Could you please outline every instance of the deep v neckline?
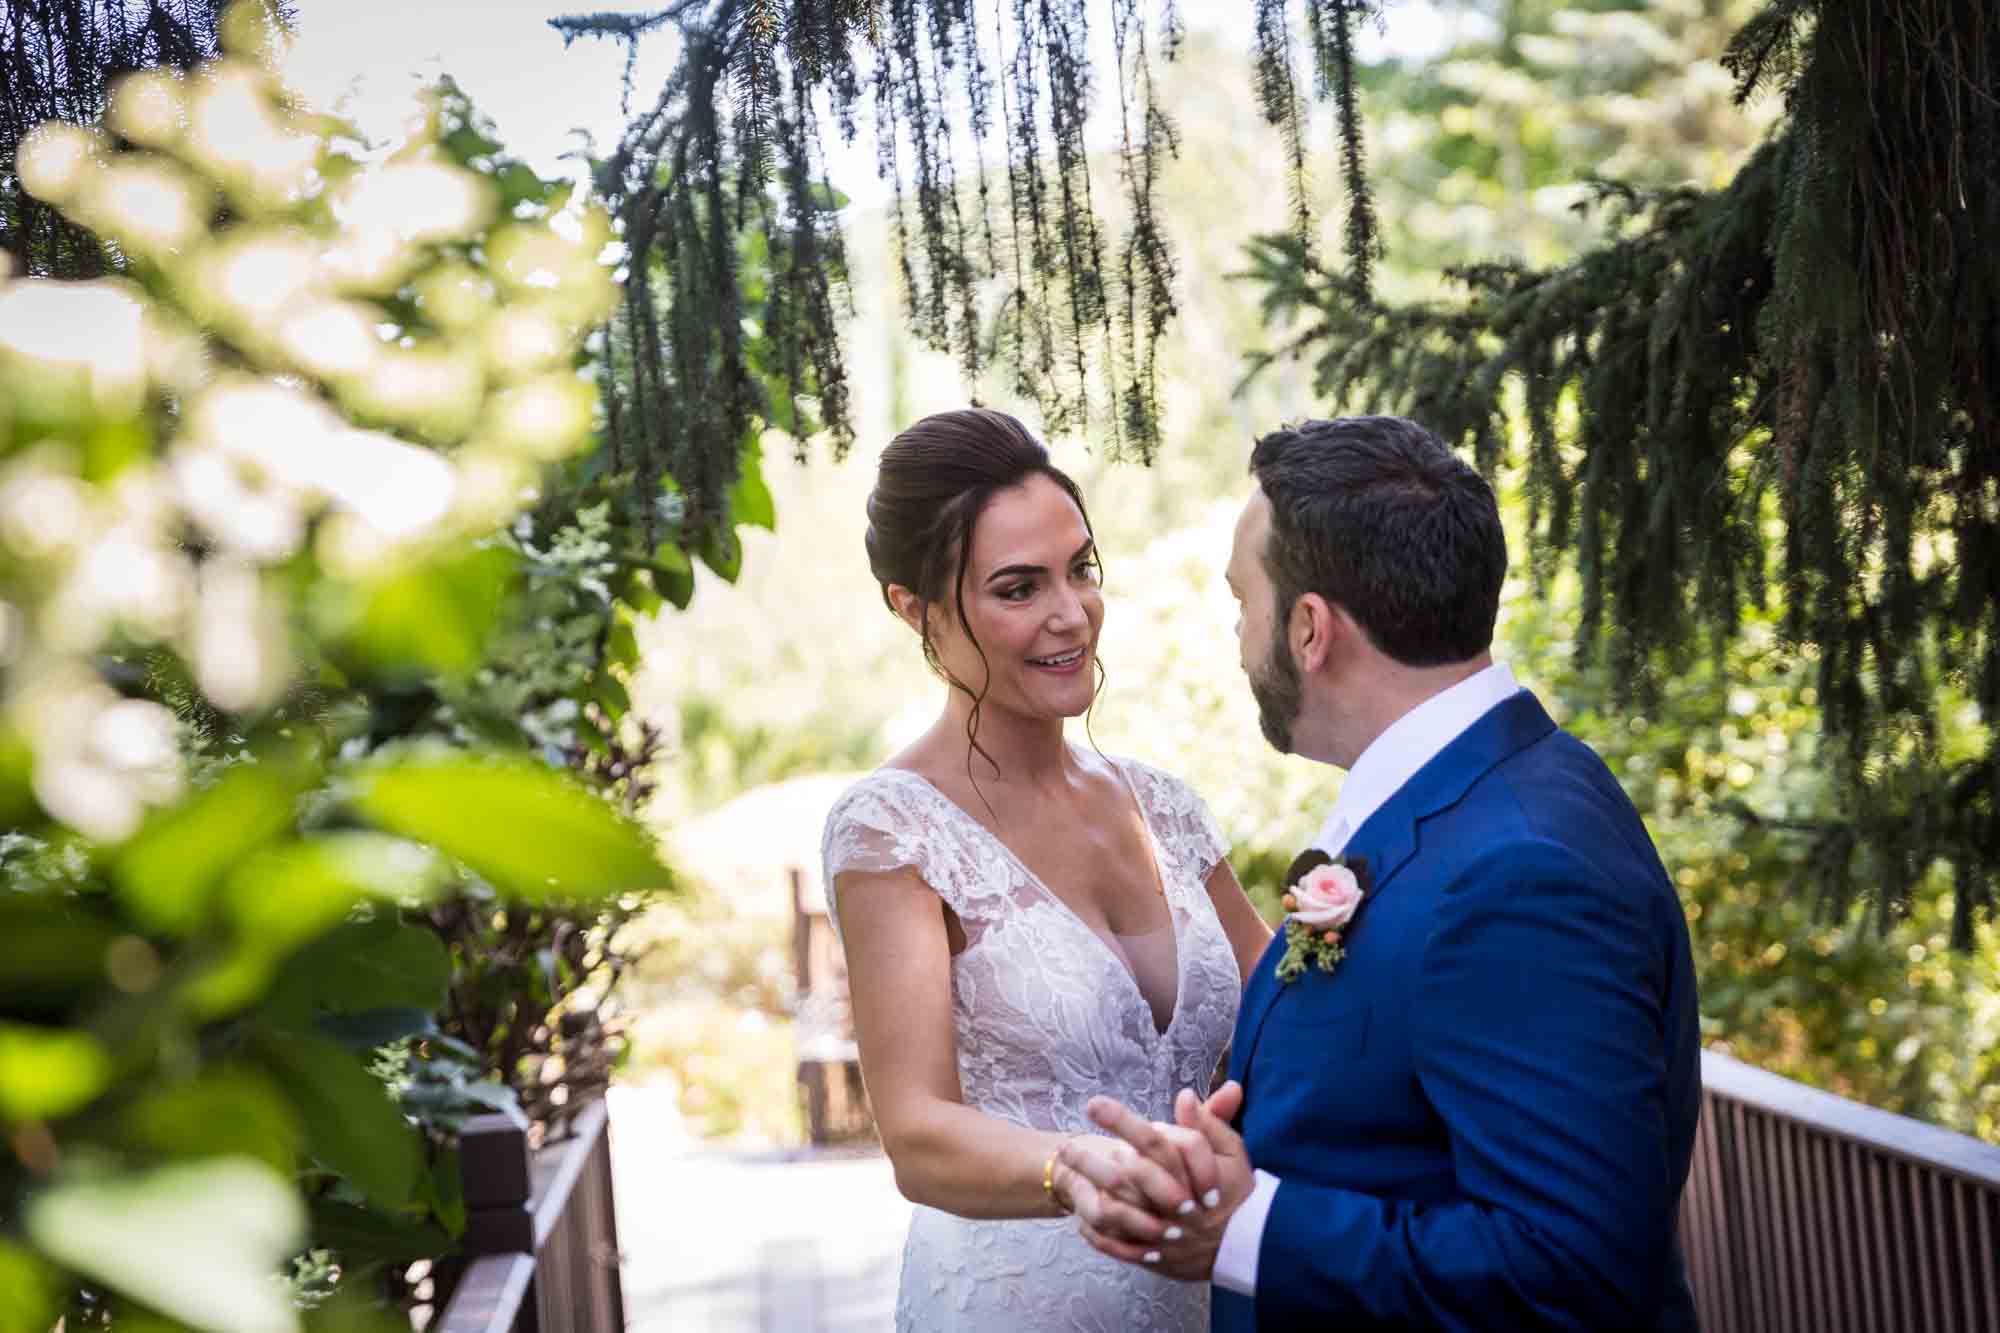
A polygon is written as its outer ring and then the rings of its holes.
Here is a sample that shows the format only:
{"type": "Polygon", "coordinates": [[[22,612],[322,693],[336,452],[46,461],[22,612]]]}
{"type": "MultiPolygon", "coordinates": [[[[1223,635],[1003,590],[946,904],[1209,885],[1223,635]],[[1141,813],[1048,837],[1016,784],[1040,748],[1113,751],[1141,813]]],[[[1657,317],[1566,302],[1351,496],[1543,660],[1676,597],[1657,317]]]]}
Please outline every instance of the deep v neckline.
{"type": "Polygon", "coordinates": [[[941,803],[994,844],[1062,914],[1109,958],[1143,1013],[1143,1026],[1155,1044],[1166,1040],[1181,1019],[1187,977],[1186,952],[1172,897],[1167,888],[1167,877],[1159,839],[1144,802],[1121,763],[1110,760],[1140,817],[1155,875],[1168,913],[1168,930],[1172,933],[1175,951],[1175,975],[1172,1013],[1165,1028],[1157,1026],[1151,1001],[1147,997],[1129,960],[1102,934],[1095,929],[996,833],[974,817],[927,777],[911,769],[897,768],[888,770],[907,774],[918,781],[941,803]]]}

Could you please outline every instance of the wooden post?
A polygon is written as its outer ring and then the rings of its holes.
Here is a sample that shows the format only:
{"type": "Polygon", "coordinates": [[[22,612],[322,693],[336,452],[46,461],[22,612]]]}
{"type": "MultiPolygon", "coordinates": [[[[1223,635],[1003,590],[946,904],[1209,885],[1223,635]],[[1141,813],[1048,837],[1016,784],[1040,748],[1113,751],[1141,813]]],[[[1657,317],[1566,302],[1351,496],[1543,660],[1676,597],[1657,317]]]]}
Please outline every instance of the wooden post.
{"type": "Polygon", "coordinates": [[[793,928],[792,933],[795,991],[801,1001],[816,983],[812,971],[810,914],[804,900],[804,878],[802,870],[796,866],[787,868],[793,909],[793,928]]]}
{"type": "Polygon", "coordinates": [[[514,1253],[533,1254],[535,1247],[534,1219],[530,1209],[530,1173],[525,1121],[506,1114],[486,1114],[468,1119],[461,1135],[461,1169],[468,1219],[461,1247],[468,1257],[514,1253]]]}

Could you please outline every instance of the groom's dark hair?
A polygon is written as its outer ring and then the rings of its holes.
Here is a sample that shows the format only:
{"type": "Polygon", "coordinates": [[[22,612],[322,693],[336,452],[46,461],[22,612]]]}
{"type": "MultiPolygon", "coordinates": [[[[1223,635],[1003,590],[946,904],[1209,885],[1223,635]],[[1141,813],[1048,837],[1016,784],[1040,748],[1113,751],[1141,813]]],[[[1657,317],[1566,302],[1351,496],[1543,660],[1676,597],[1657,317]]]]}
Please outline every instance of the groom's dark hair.
{"type": "Polygon", "coordinates": [[[1299,422],[1264,435],[1254,446],[1250,466],[1272,508],[1272,526],[1263,559],[1276,593],[1277,623],[1283,624],[1297,598],[1311,591],[1345,608],[1384,653],[1407,666],[1433,666],[1465,661],[1490,649],[1507,562],[1505,539],[1494,494],[1485,480],[1431,432],[1403,417],[1367,416],[1299,422]]]}

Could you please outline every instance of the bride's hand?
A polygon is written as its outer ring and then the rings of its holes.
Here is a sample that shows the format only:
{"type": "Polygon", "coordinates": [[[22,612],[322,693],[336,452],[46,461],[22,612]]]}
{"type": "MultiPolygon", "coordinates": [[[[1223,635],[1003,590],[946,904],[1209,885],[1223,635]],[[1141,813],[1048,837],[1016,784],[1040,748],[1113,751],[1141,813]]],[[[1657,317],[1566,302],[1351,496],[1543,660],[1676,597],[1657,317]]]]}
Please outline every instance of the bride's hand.
{"type": "Polygon", "coordinates": [[[1103,1233],[1125,1237],[1134,1243],[1151,1245],[1178,1238],[1181,1228],[1172,1220],[1192,1210],[1194,1201],[1178,1156],[1173,1156],[1171,1169],[1119,1138],[1083,1134],[1068,1141],[1058,1150],[1055,1189],[1064,1206],[1088,1226],[1103,1233]]]}
{"type": "Polygon", "coordinates": [[[1168,1277],[1186,1281],[1208,1281],[1231,1219],[1253,1188],[1253,1166],[1240,1136],[1228,1124],[1241,1108],[1242,1088],[1230,1081],[1204,1104],[1191,1090],[1183,1090],[1176,1099],[1176,1126],[1149,1123],[1123,1107],[1099,1098],[1089,1107],[1092,1119],[1116,1133],[1137,1152],[1148,1154],[1166,1146],[1180,1153],[1203,1206],[1185,1218],[1185,1224],[1168,1227],[1156,1242],[1084,1223],[1081,1228],[1085,1240],[1101,1252],[1128,1263],[1143,1264],[1168,1277]]]}

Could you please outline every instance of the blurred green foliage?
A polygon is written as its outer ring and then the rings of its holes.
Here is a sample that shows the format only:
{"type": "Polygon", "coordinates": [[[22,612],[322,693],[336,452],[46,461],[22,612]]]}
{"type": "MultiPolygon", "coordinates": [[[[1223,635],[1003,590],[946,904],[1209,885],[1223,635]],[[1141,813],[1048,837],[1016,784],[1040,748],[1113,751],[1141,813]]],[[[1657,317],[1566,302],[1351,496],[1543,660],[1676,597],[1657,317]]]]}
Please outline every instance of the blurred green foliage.
{"type": "Polygon", "coordinates": [[[372,1328],[364,1294],[413,1260],[445,1254],[465,1222],[452,1129],[468,1112],[521,1109],[508,1069],[451,1030],[529,987],[473,954],[529,901],[552,936],[529,952],[547,987],[524,1012],[530,1030],[583,987],[603,953],[573,946],[668,880],[646,832],[628,817],[647,743],[629,728],[617,670],[635,658],[627,609],[586,570],[587,522],[508,525],[546,462],[591,443],[583,334],[609,310],[603,220],[488,150],[461,95],[447,84],[407,146],[375,157],[290,103],[258,62],[266,34],[238,28],[230,60],[180,78],[142,73],[113,103],[120,139],[80,126],[38,131],[23,150],[22,181],[119,248],[125,275],[92,285],[19,281],[0,289],[0,799],[10,815],[0,859],[0,1326],[242,1329],[372,1328]],[[568,628],[532,653],[546,617],[568,628]],[[434,915],[476,903],[464,925],[434,915]]]}

